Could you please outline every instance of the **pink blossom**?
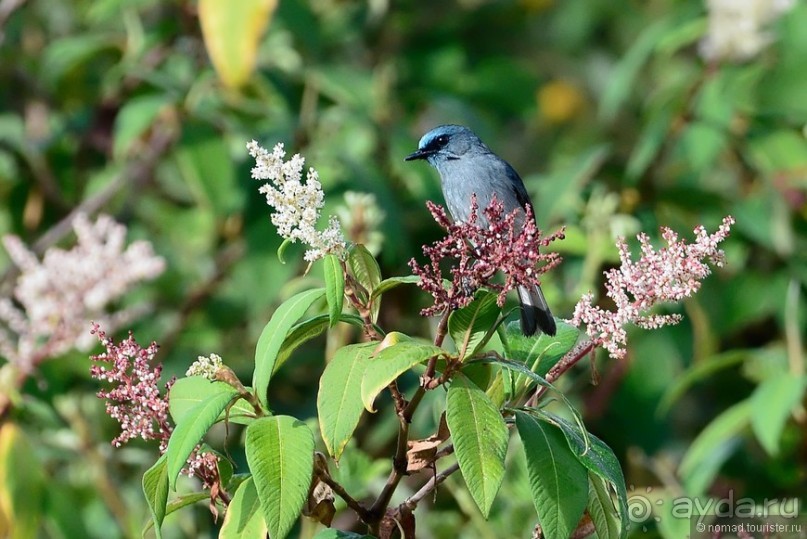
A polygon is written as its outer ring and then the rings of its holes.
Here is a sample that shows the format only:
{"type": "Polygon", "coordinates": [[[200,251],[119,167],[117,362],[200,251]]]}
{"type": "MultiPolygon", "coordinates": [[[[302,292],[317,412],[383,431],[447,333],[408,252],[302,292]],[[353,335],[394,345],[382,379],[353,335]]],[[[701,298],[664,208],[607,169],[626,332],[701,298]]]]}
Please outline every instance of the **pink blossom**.
{"type": "Polygon", "coordinates": [[[13,291],[13,298],[0,298],[0,355],[29,375],[41,361],[60,355],[73,348],[88,349],[93,342],[85,330],[90,320],[101,320],[108,327],[118,327],[135,316],[139,311],[131,309],[109,313],[107,307],[117,301],[138,282],[156,277],[165,270],[165,261],[155,254],[149,241],[136,241],[126,246],[126,227],[103,214],[93,223],[83,213],[72,222],[77,241],[71,249],[51,248],[46,251],[41,261],[15,236],[4,236],[3,243],[11,259],[21,271],[13,291]]]}
{"type": "MultiPolygon", "coordinates": [[[[146,348],[141,347],[130,332],[127,339],[117,344],[103,332],[98,323],[93,323],[91,331],[106,348],[106,352],[90,357],[96,363],[90,367],[91,377],[111,383],[111,388],[98,391],[97,396],[106,400],[106,412],[121,425],[121,432],[111,443],[118,448],[131,439],[139,437],[146,441],[158,440],[160,454],[166,451],[173,427],[170,421],[168,392],[173,384],[173,379],[164,385],[166,393],[162,394],[159,385],[163,364],[153,363],[159,347],[154,341],[146,348]]],[[[186,475],[198,477],[208,489],[218,483],[218,457],[212,452],[201,452],[198,446],[191,454],[183,471],[186,475]]]]}
{"type": "Polygon", "coordinates": [[[710,235],[702,225],[695,228],[695,242],[689,244],[669,228],[663,227],[661,231],[667,246],[655,251],[648,236],[642,232],[637,237],[640,243],[641,257],[634,262],[626,242],[621,237],[617,242],[621,263],[620,267],[605,271],[607,295],[615,302],[616,310],[610,311],[594,305],[592,293],[586,293],[576,305],[571,323],[576,326],[586,324],[586,332],[596,344],[601,345],[615,358],[623,358],[626,353],[626,326],[631,323],[646,329],[651,329],[678,323],[681,319],[680,315],[647,314],[650,309],[660,302],[677,302],[696,293],[700,288],[702,280],[711,273],[708,263],[722,268],[724,261],[724,252],[718,248],[718,244],[727,238],[735,221],[728,215],[715,233],[710,235]]]}
{"type": "Polygon", "coordinates": [[[526,213],[519,208],[508,214],[504,214],[503,205],[495,197],[483,211],[485,219],[477,219],[479,210],[475,195],[472,199],[471,215],[467,222],[451,222],[444,208],[429,201],[426,205],[435,220],[448,234],[442,239],[422,249],[430,262],[421,266],[414,258],[408,262],[414,274],[420,277],[419,287],[434,297],[434,305],[421,311],[424,317],[466,306],[473,300],[474,292],[482,286],[498,292],[497,303],[502,307],[508,292],[520,285],[529,287],[540,284],[540,276],[560,263],[561,257],[555,252],[543,253],[539,250],[548,246],[552,241],[563,238],[563,230],[545,237],[536,227],[531,208],[527,206],[526,213]],[[440,265],[444,259],[453,259],[457,262],[451,267],[452,281],[450,285],[445,286],[440,265]],[[500,270],[504,275],[504,284],[494,283],[493,278],[500,270]]]}

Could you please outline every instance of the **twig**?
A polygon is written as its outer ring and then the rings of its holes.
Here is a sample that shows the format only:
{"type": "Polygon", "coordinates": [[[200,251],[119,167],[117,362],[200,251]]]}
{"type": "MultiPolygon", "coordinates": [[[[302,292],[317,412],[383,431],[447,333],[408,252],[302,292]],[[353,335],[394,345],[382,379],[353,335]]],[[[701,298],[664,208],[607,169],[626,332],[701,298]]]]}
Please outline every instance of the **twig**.
{"type": "Polygon", "coordinates": [[[431,478],[423,487],[414,494],[405,500],[401,505],[406,507],[411,510],[414,510],[419,502],[432,491],[449,476],[459,469],[459,463],[454,463],[445,470],[431,478]]]}
{"type": "Polygon", "coordinates": [[[443,314],[440,320],[437,328],[435,337],[434,341],[434,345],[439,347],[443,345],[442,344],[447,333],[447,325],[450,312],[451,311],[447,310],[443,314]]]}
{"type": "Polygon", "coordinates": [[[353,510],[360,517],[362,521],[367,522],[369,519],[369,511],[360,503],[351,496],[340,483],[336,482],[328,473],[317,472],[317,476],[321,481],[327,485],[341,498],[345,501],[349,508],[353,510]]]}
{"type": "MultiPolygon", "coordinates": [[[[594,350],[596,344],[592,341],[586,341],[576,346],[551,368],[545,377],[546,381],[551,383],[555,381],[563,374],[583,358],[594,350]]],[[[544,386],[538,386],[535,392],[525,404],[526,407],[534,406],[540,397],[548,389],[544,386]]]]}

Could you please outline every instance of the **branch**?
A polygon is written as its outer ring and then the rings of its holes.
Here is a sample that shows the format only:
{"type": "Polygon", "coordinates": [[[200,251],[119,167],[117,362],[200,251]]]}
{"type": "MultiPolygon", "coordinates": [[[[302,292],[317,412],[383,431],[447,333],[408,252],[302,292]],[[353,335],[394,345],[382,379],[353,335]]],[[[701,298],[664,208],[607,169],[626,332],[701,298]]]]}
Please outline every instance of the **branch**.
{"type": "Polygon", "coordinates": [[[341,498],[345,501],[349,508],[353,510],[360,517],[362,521],[366,522],[370,519],[369,512],[365,507],[351,496],[340,483],[336,482],[329,474],[318,470],[317,472],[317,476],[321,481],[327,485],[341,498]]]}
{"type": "Polygon", "coordinates": [[[459,463],[454,463],[442,472],[434,476],[418,491],[404,501],[401,505],[411,510],[414,510],[419,502],[427,495],[431,492],[435,490],[437,486],[441,483],[449,476],[459,469],[459,463]]]}
{"type": "MultiPolygon", "coordinates": [[[[555,382],[558,378],[595,349],[595,341],[587,341],[577,345],[550,369],[545,378],[550,383],[555,382]]],[[[533,395],[525,404],[527,407],[534,406],[542,395],[546,392],[547,388],[543,386],[539,386],[533,395]]]]}

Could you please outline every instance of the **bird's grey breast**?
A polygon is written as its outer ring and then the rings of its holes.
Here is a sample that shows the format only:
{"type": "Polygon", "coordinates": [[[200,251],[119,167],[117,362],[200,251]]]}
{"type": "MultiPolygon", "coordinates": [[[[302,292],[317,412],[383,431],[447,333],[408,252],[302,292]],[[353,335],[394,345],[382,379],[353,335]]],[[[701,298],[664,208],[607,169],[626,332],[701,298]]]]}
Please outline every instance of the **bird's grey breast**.
{"type": "Polygon", "coordinates": [[[467,222],[470,218],[472,194],[476,194],[479,209],[477,219],[485,220],[481,212],[489,206],[494,195],[501,202],[506,213],[512,212],[514,209],[522,207],[518,196],[519,188],[523,191],[523,185],[517,175],[507,163],[491,153],[467,155],[460,159],[442,161],[437,167],[440,176],[444,195],[448,209],[455,220],[467,222]]]}

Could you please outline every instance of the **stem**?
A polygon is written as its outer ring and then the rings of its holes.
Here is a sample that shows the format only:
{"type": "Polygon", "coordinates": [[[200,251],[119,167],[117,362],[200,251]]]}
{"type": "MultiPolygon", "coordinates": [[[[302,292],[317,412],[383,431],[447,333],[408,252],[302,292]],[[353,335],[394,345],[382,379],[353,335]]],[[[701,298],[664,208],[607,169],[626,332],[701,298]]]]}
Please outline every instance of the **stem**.
{"type": "Polygon", "coordinates": [[[436,333],[434,341],[434,345],[439,347],[443,345],[442,344],[447,333],[447,325],[450,312],[448,309],[443,314],[439,322],[436,333]]]}
{"type": "Polygon", "coordinates": [[[376,330],[372,320],[372,314],[370,308],[369,303],[364,303],[358,296],[358,291],[362,291],[365,295],[369,295],[366,291],[347,270],[346,263],[342,262],[345,279],[345,294],[362,319],[364,328],[365,335],[372,341],[380,341],[383,340],[376,330]]]}
{"type": "Polygon", "coordinates": [[[336,482],[328,473],[318,473],[318,478],[327,485],[339,496],[345,501],[349,508],[353,510],[360,517],[362,521],[366,522],[370,519],[369,512],[365,507],[351,496],[340,483],[336,482]]]}
{"type": "MultiPolygon", "coordinates": [[[[594,350],[595,346],[594,341],[587,341],[576,346],[557,363],[550,369],[545,378],[548,382],[552,383],[583,358],[594,350]]],[[[526,407],[534,406],[542,395],[546,392],[547,388],[543,386],[538,386],[535,392],[525,404],[526,407]]]]}
{"type": "Polygon", "coordinates": [[[401,505],[406,507],[411,510],[414,510],[419,502],[432,491],[449,476],[459,469],[459,463],[454,463],[442,472],[434,476],[419,490],[413,495],[406,499],[401,505]]]}

